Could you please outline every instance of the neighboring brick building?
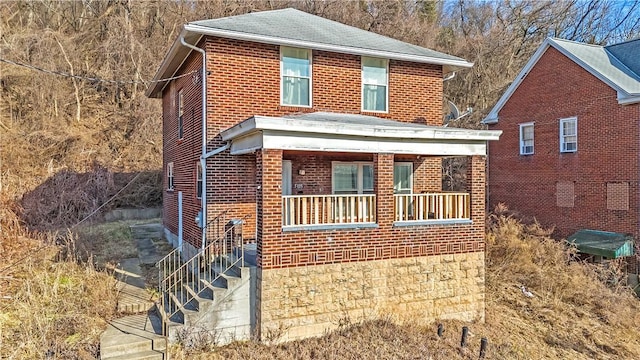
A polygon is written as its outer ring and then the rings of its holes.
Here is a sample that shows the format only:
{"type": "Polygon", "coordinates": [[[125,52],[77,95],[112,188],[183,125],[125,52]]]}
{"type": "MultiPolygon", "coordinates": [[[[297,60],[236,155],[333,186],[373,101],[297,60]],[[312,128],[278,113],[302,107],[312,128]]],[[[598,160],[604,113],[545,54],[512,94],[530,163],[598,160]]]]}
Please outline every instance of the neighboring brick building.
{"type": "MultiPolygon", "coordinates": [[[[390,315],[398,320],[452,318],[467,320],[484,318],[484,242],[486,141],[497,140],[500,132],[442,127],[443,75],[472,65],[464,60],[291,9],[284,9],[188,23],[165,58],[155,78],[179,78],[154,84],[146,94],[163,100],[164,163],[165,167],[164,223],[168,239],[191,250],[213,246],[216,242],[208,228],[200,228],[223,212],[227,218],[245,218],[243,236],[256,242],[255,290],[251,290],[251,331],[263,337],[274,329],[284,329],[283,339],[319,335],[335,326],[347,315],[352,321],[390,315]],[[441,160],[442,156],[469,156],[466,193],[444,193],[441,187],[441,160]],[[181,43],[181,39],[206,51],[206,76],[200,75],[201,52],[181,43]],[[202,139],[202,113],[206,111],[206,137],[202,139]],[[204,205],[207,210],[204,221],[194,222],[204,205]],[[206,159],[205,174],[198,171],[201,159],[206,159]],[[202,96],[206,96],[206,108],[202,107],[202,96]],[[179,193],[182,198],[181,211],[178,204],[179,193]],[[203,79],[207,86],[202,94],[203,79]]],[[[236,339],[249,336],[235,332],[236,339]]]]}
{"type": "Polygon", "coordinates": [[[551,38],[545,41],[514,81],[484,121],[492,129],[504,131],[500,141],[492,144],[489,149],[489,206],[502,203],[526,216],[535,217],[542,225],[555,228],[557,236],[567,237],[581,228],[630,234],[637,238],[640,234],[640,39],[605,47],[551,38]]]}

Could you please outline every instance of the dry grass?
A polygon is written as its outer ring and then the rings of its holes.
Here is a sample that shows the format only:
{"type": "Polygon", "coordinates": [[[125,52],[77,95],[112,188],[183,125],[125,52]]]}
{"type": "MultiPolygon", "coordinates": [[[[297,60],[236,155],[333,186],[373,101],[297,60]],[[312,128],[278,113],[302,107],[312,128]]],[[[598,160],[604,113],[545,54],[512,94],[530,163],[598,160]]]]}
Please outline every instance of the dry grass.
{"type": "Polygon", "coordinates": [[[486,283],[486,323],[443,322],[446,330],[443,339],[436,336],[436,324],[424,324],[420,326],[397,325],[387,321],[368,322],[341,329],[322,337],[269,346],[250,341],[237,343],[222,347],[189,352],[179,347],[171,348],[172,359],[467,359],[478,359],[480,338],[485,337],[490,341],[486,359],[640,359],[640,343],[637,325],[640,320],[640,303],[629,288],[621,286],[607,286],[601,281],[615,275],[615,270],[579,262],[575,259],[573,250],[548,237],[549,232],[534,223],[526,225],[511,216],[497,215],[490,218],[487,240],[486,283]],[[470,330],[469,345],[465,349],[460,348],[461,326],[468,326],[470,330]],[[532,298],[525,297],[520,288],[522,284],[536,296],[532,298]]]}
{"type": "Polygon", "coordinates": [[[82,257],[83,261],[93,256],[94,263],[101,268],[110,263],[116,263],[121,259],[137,257],[137,249],[135,241],[132,236],[129,226],[136,221],[117,221],[106,223],[83,226],[75,229],[77,236],[75,253],[82,257]]]}

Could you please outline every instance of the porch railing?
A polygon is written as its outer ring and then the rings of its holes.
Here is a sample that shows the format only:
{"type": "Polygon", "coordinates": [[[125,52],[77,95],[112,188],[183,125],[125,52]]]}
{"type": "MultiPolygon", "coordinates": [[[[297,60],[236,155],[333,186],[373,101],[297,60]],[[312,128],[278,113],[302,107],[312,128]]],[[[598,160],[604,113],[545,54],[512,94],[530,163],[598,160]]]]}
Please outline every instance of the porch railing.
{"type": "Polygon", "coordinates": [[[395,194],[395,221],[415,221],[438,220],[470,219],[470,197],[468,193],[448,193],[404,194],[395,194]]]}
{"type": "Polygon", "coordinates": [[[317,225],[330,224],[365,223],[376,223],[376,196],[372,194],[370,195],[315,195],[283,196],[283,208],[282,210],[283,226],[317,225]]]}

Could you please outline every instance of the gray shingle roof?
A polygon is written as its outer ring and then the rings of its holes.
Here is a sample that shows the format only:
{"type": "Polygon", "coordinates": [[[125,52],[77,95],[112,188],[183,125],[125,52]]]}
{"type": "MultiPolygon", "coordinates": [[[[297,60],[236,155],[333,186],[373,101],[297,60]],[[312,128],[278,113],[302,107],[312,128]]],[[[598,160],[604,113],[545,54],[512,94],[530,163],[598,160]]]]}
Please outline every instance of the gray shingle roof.
{"type": "Polygon", "coordinates": [[[411,44],[317,16],[291,8],[286,9],[251,13],[231,17],[208,20],[197,21],[189,24],[207,28],[252,35],[300,41],[304,42],[356,49],[363,49],[439,59],[465,62],[464,59],[411,44]]]}
{"type": "Polygon", "coordinates": [[[606,47],[605,49],[619,60],[632,71],[636,74],[640,76],[640,38],[637,39],[618,44],[611,45],[606,47]]]}
{"type": "MultiPolygon", "coordinates": [[[[640,76],[632,71],[628,65],[623,62],[623,60],[629,61],[633,54],[633,49],[640,56],[640,51],[632,48],[635,46],[611,47],[605,47],[581,43],[555,38],[550,40],[567,51],[579,61],[584,62],[581,65],[589,67],[610,82],[613,87],[617,87],[630,95],[640,95],[640,76]],[[618,57],[608,49],[613,48],[618,57]]],[[[636,65],[639,65],[638,60],[634,58],[636,65]]],[[[633,66],[633,60],[629,63],[633,66]]],[[[640,42],[636,45],[640,46],[640,42]]]]}
{"type": "Polygon", "coordinates": [[[547,38],[514,80],[483,121],[483,123],[492,124],[497,122],[499,112],[527,75],[549,47],[553,47],[615,90],[616,90],[618,103],[623,104],[640,103],[640,39],[630,41],[605,47],[555,38],[547,38]]]}
{"type": "Polygon", "coordinates": [[[335,52],[441,65],[445,73],[474,65],[464,59],[387,37],[293,9],[287,9],[258,12],[217,19],[196,21],[186,24],[178,38],[174,41],[154,77],[152,85],[147,89],[146,96],[158,97],[167,82],[158,80],[168,78],[174,75],[191,51],[180,43],[180,37],[184,37],[185,41],[190,44],[197,44],[201,37],[207,35],[279,45],[283,45],[335,52]]]}

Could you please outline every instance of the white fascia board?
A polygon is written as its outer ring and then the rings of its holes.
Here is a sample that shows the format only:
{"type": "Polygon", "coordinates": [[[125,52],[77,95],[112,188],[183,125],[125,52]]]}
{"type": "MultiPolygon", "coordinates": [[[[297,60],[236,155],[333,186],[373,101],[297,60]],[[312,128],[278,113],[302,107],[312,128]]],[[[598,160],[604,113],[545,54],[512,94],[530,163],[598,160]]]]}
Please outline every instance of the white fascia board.
{"type": "Polygon", "coordinates": [[[498,113],[513,94],[528,74],[551,44],[551,39],[547,38],[532,56],[524,67],[518,74],[514,80],[501,97],[496,104],[482,122],[484,124],[494,124],[498,122],[498,113]]]}
{"type": "Polygon", "coordinates": [[[191,24],[186,24],[184,29],[200,34],[263,43],[321,50],[332,52],[343,53],[400,60],[413,62],[434,64],[438,65],[449,66],[451,71],[460,68],[470,68],[474,64],[463,60],[462,61],[407,54],[343,46],[290,39],[239,32],[212,28],[191,24]]]}
{"type": "MultiPolygon", "coordinates": [[[[183,28],[179,35],[177,36],[169,50],[165,56],[157,71],[152,79],[152,84],[145,92],[146,97],[159,97],[158,95],[162,92],[169,82],[170,81],[158,82],[158,80],[173,77],[186,61],[193,50],[185,47],[180,43],[180,38],[184,36],[187,43],[187,37],[190,33],[183,28]],[[171,66],[173,60],[178,54],[180,50],[185,51],[185,55],[181,59],[179,64],[175,67],[171,66]]],[[[203,35],[198,35],[192,45],[197,46],[203,35]]]]}
{"type": "Polygon", "coordinates": [[[263,147],[263,137],[262,132],[254,132],[252,134],[235,139],[232,141],[230,151],[231,155],[240,155],[250,153],[263,147]]]}
{"type": "Polygon", "coordinates": [[[458,156],[479,155],[486,155],[486,141],[463,142],[439,141],[432,141],[421,139],[382,139],[346,136],[336,136],[328,137],[321,134],[305,134],[262,131],[262,148],[270,149],[334,152],[379,153],[409,154],[416,155],[458,156]]]}
{"type": "Polygon", "coordinates": [[[429,139],[475,141],[483,141],[498,140],[502,132],[494,130],[480,130],[431,127],[427,128],[419,127],[408,127],[376,126],[366,127],[360,124],[352,124],[328,122],[278,117],[254,116],[220,133],[223,141],[227,141],[257,131],[263,130],[289,132],[304,134],[313,133],[326,135],[346,135],[364,137],[400,139],[429,139]]]}
{"type": "Polygon", "coordinates": [[[619,92],[617,94],[617,100],[620,105],[629,105],[633,104],[640,103],[640,95],[631,95],[619,92]]]}

